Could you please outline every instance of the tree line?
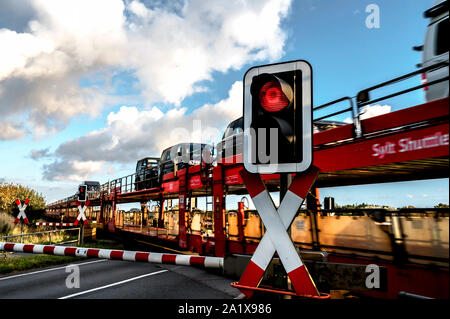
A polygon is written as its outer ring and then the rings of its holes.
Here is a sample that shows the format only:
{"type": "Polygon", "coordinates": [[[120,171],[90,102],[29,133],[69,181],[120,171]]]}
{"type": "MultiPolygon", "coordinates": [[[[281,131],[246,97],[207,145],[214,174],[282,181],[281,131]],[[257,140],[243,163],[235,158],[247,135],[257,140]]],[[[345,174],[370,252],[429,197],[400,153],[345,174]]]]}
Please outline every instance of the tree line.
{"type": "Polygon", "coordinates": [[[32,223],[43,217],[45,213],[45,209],[46,205],[43,195],[32,189],[28,187],[19,184],[5,183],[0,183],[0,213],[10,215],[14,217],[18,215],[19,211],[16,203],[15,202],[18,198],[23,204],[27,197],[30,201],[25,211],[30,222],[32,223]]]}

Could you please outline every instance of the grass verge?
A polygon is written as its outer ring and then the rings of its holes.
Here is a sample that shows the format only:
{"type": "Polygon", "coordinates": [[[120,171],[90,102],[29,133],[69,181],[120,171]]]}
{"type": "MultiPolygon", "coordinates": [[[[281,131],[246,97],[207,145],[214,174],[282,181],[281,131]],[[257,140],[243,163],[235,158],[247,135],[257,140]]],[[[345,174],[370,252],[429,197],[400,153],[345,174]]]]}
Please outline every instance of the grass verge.
{"type": "Polygon", "coordinates": [[[76,261],[82,260],[84,258],[76,257],[64,256],[42,255],[36,255],[28,257],[19,257],[7,258],[0,261],[0,274],[5,274],[33,269],[37,269],[60,264],[69,263],[76,261]]]}

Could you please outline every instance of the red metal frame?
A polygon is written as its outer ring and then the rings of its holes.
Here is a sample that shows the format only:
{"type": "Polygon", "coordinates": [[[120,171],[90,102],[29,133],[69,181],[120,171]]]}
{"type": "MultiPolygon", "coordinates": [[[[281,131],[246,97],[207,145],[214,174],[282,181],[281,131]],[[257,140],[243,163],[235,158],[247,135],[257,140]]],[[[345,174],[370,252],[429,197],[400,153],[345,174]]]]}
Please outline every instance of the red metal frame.
{"type": "Polygon", "coordinates": [[[449,134],[449,124],[436,125],[436,126],[421,128],[413,131],[403,132],[381,137],[324,149],[314,153],[314,165],[320,167],[324,172],[328,172],[365,167],[376,165],[408,161],[426,158],[432,158],[444,156],[448,156],[449,152],[447,138],[447,144],[434,147],[420,149],[402,152],[398,148],[399,142],[403,139],[408,139],[417,140],[440,133],[442,135],[449,134]],[[398,147],[395,153],[385,155],[382,159],[380,156],[374,156],[375,152],[373,148],[377,144],[381,146],[387,145],[388,142],[398,147]],[[352,157],[347,155],[352,153],[352,157]]]}
{"type": "MultiPolygon", "coordinates": [[[[434,101],[382,115],[360,121],[365,134],[371,133],[397,127],[401,127],[409,124],[432,120],[435,119],[448,117],[449,113],[449,99],[447,98],[434,101]]],[[[320,132],[314,134],[313,145],[317,146],[353,138],[353,124],[349,124],[344,126],[338,127],[331,130],[327,130],[320,132]]]]}
{"type": "Polygon", "coordinates": [[[214,205],[213,203],[214,210],[213,214],[214,222],[214,232],[215,252],[215,256],[222,257],[224,256],[226,251],[225,246],[225,240],[224,225],[223,216],[225,209],[224,189],[223,178],[223,171],[221,166],[213,167],[213,183],[212,187],[213,197],[214,205]]]}

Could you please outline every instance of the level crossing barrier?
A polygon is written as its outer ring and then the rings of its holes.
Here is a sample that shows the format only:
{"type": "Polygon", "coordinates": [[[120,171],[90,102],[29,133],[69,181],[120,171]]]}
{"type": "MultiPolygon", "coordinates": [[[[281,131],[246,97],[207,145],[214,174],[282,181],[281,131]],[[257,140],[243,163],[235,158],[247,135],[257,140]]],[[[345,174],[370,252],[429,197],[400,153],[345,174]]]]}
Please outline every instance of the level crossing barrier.
{"type": "Polygon", "coordinates": [[[131,261],[165,264],[170,264],[190,266],[195,266],[207,268],[223,269],[223,257],[217,257],[190,255],[146,252],[115,250],[91,248],[73,247],[46,245],[21,244],[4,242],[0,242],[0,251],[22,252],[27,253],[66,256],[70,256],[86,258],[95,258],[116,260],[131,261]]]}
{"type": "Polygon", "coordinates": [[[64,223],[46,222],[36,222],[36,226],[47,226],[64,227],[69,227],[74,226],[74,223],[64,223]]]}

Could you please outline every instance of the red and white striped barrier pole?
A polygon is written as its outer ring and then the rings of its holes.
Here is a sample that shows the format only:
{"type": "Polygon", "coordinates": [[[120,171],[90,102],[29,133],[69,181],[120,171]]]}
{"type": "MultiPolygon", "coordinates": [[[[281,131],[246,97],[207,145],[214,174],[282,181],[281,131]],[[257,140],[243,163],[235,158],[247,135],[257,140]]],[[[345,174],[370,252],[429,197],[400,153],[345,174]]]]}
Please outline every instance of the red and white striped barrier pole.
{"type": "MultiPolygon", "coordinates": [[[[321,170],[313,166],[309,171],[301,175],[297,174],[291,184],[280,205],[278,211],[274,205],[272,199],[259,175],[249,173],[243,169],[240,173],[257,210],[267,230],[254,253],[238,284],[240,286],[257,287],[262,279],[263,275],[275,252],[277,252],[297,295],[320,296],[315,284],[295,248],[286,230],[288,229],[308,192],[321,170]]],[[[253,291],[239,288],[248,298],[252,295],[253,291]]]]}
{"type": "Polygon", "coordinates": [[[63,227],[67,227],[74,226],[74,223],[64,223],[46,222],[36,222],[36,226],[50,226],[63,227]]]}
{"type": "Polygon", "coordinates": [[[16,201],[15,201],[18,207],[19,211],[19,213],[14,222],[16,224],[18,223],[21,218],[23,218],[24,221],[28,226],[29,222],[25,213],[25,210],[29,202],[29,199],[27,198],[24,203],[23,206],[18,198],[16,201]]]}
{"type": "Polygon", "coordinates": [[[9,251],[30,253],[37,254],[44,254],[64,256],[71,256],[89,258],[95,258],[117,260],[155,263],[166,264],[171,264],[191,266],[196,266],[206,268],[210,268],[223,269],[223,258],[219,257],[199,256],[191,255],[173,254],[116,250],[89,248],[73,247],[46,245],[23,244],[0,242],[0,251],[9,251]]]}

